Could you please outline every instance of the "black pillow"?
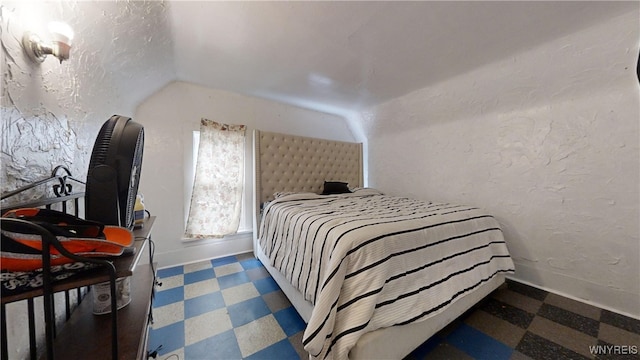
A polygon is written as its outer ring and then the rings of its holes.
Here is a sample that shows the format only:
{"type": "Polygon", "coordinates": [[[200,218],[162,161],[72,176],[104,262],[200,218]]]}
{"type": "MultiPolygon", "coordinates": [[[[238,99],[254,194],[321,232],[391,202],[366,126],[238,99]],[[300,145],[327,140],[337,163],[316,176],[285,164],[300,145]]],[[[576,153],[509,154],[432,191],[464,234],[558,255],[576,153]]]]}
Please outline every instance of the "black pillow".
{"type": "Polygon", "coordinates": [[[324,183],[324,188],[322,194],[323,195],[349,193],[351,192],[348,187],[348,183],[344,182],[326,181],[324,183]]]}

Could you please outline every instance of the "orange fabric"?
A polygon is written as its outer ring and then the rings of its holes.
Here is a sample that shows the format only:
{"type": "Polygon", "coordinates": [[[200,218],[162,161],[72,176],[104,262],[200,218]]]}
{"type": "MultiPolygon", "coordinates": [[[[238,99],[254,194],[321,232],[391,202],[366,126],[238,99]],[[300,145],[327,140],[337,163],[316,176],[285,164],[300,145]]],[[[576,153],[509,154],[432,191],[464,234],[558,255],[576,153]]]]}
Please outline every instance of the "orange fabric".
{"type": "Polygon", "coordinates": [[[1,216],[4,217],[10,217],[17,218],[21,217],[26,216],[32,217],[37,215],[40,210],[41,209],[35,208],[19,208],[21,209],[16,209],[8,211],[1,216]]]}
{"type": "Polygon", "coordinates": [[[114,226],[106,226],[103,230],[107,241],[118,244],[125,247],[128,247],[132,245],[134,241],[134,237],[132,232],[126,228],[114,226]]]}
{"type": "MultiPolygon", "coordinates": [[[[59,226],[61,231],[57,234],[53,234],[67,251],[79,256],[90,257],[105,257],[121,255],[126,247],[132,246],[134,242],[133,233],[128,229],[116,226],[104,226],[98,223],[86,221],[60,212],[60,219],[57,223],[47,222],[48,226],[59,226]],[[72,237],[67,235],[76,233],[78,228],[78,237],[72,237]],[[65,234],[68,236],[58,235],[65,234]]],[[[42,255],[17,252],[2,251],[0,259],[0,269],[11,271],[31,271],[42,268],[42,255]]],[[[42,216],[38,218],[41,209],[33,208],[27,208],[9,211],[2,216],[34,221],[42,223],[43,217],[53,217],[58,220],[57,214],[48,210],[42,211],[42,216]]],[[[3,229],[3,235],[16,242],[42,252],[42,240],[40,235],[15,232],[3,229]]],[[[55,247],[50,246],[51,260],[52,266],[75,262],[61,254],[55,247]]]]}
{"type": "MultiPolygon", "coordinates": [[[[109,255],[121,255],[125,246],[119,244],[115,244],[109,241],[98,239],[91,239],[87,238],[83,239],[69,239],[58,237],[58,239],[63,247],[68,251],[74,254],[83,253],[100,253],[109,255]]],[[[33,239],[28,239],[12,237],[13,240],[35,249],[42,250],[42,242],[39,236],[33,239]]],[[[61,254],[58,250],[51,245],[50,252],[52,254],[61,254]]]]}

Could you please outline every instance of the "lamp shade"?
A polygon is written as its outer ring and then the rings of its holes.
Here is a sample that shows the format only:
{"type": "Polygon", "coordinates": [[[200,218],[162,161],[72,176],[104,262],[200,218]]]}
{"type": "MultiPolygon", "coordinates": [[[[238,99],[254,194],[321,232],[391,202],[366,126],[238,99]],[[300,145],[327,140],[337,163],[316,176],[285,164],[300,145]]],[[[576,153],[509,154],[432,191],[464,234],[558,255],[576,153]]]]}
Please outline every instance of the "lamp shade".
{"type": "Polygon", "coordinates": [[[71,27],[67,24],[63,22],[55,21],[49,23],[49,31],[51,35],[52,42],[63,43],[67,45],[70,46],[72,41],[74,37],[74,33],[71,27]]]}

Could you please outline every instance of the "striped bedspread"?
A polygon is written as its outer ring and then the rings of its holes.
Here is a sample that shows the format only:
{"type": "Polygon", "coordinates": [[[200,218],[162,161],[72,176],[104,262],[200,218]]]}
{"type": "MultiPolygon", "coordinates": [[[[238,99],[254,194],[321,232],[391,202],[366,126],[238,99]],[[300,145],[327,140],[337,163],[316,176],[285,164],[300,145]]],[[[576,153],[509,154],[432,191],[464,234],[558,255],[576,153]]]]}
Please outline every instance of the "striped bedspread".
{"type": "Polygon", "coordinates": [[[514,268],[497,221],[485,212],[477,208],[467,206],[419,201],[414,199],[386,196],[373,189],[364,188],[349,194],[323,196],[309,193],[290,194],[276,198],[264,208],[259,237],[260,245],[272,264],[315,306],[304,334],[303,345],[314,359],[346,359],[350,350],[362,334],[381,328],[424,320],[442,311],[450,304],[501,272],[512,272],[514,268]]]}

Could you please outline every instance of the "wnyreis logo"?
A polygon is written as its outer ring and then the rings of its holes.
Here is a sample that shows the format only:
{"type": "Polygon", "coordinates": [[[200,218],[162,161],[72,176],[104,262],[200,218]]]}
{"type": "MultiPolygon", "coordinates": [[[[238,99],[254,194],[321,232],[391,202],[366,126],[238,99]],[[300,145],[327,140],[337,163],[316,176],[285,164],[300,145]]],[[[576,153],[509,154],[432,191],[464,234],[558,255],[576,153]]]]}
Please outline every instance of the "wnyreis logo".
{"type": "Polygon", "coordinates": [[[638,355],[638,345],[592,345],[594,346],[589,346],[589,350],[591,354],[596,355],[638,355]]]}

